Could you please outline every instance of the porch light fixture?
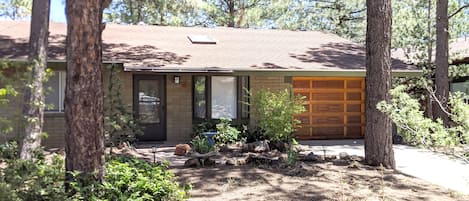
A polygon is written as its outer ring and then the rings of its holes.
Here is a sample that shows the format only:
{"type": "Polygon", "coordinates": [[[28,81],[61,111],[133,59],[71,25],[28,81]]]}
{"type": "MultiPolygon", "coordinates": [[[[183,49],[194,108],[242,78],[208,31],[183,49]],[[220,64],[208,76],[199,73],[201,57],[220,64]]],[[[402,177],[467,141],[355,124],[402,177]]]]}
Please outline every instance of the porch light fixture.
{"type": "Polygon", "coordinates": [[[174,82],[174,84],[180,84],[180,76],[176,76],[178,75],[174,76],[173,80],[174,82]]]}

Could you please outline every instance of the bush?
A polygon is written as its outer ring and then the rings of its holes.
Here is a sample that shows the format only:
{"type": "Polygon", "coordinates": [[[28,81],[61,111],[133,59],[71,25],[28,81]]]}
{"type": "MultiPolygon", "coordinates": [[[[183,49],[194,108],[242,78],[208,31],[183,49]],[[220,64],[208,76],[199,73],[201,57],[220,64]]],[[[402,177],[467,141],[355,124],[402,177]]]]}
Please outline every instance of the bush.
{"type": "Polygon", "coordinates": [[[469,105],[464,102],[463,94],[459,93],[450,96],[449,105],[450,111],[452,112],[450,116],[454,124],[453,126],[446,128],[440,120],[435,121],[424,116],[424,113],[418,100],[410,96],[406,91],[406,86],[401,85],[391,90],[391,94],[392,98],[391,103],[382,102],[377,105],[378,109],[388,114],[399,129],[399,133],[408,143],[430,147],[453,146],[469,142],[469,105]]]}
{"type": "Polygon", "coordinates": [[[208,140],[203,136],[197,136],[192,139],[191,143],[193,147],[192,147],[194,151],[200,153],[200,154],[204,154],[215,150],[215,148],[214,146],[209,144],[208,140]]]}
{"type": "Polygon", "coordinates": [[[236,128],[231,126],[231,119],[221,118],[220,119],[220,124],[219,122],[216,126],[218,134],[214,136],[214,138],[218,144],[219,143],[226,144],[235,142],[239,139],[240,135],[241,132],[236,128]]]}
{"type": "Polygon", "coordinates": [[[193,130],[192,137],[201,136],[203,136],[203,132],[212,131],[216,131],[216,122],[212,120],[208,121],[205,121],[201,123],[197,124],[193,126],[193,130]]]}
{"type": "Polygon", "coordinates": [[[118,68],[113,65],[109,67],[108,87],[106,91],[105,106],[105,136],[106,144],[110,146],[115,146],[119,145],[123,143],[127,143],[131,144],[136,141],[138,136],[143,134],[143,127],[139,125],[138,119],[135,119],[133,114],[127,106],[122,98],[122,82],[118,75],[119,71],[118,68]]]}
{"type": "Polygon", "coordinates": [[[70,173],[72,180],[69,184],[72,193],[66,193],[64,186],[66,172],[65,172],[63,156],[57,155],[53,155],[52,160],[46,163],[46,159],[39,157],[35,162],[15,159],[11,159],[6,160],[6,167],[0,169],[0,200],[49,200],[53,201],[58,200],[183,200],[188,196],[187,192],[189,188],[182,189],[175,180],[174,175],[167,170],[167,166],[150,163],[139,159],[121,156],[114,156],[107,159],[105,181],[102,183],[92,182],[82,186],[83,182],[77,178],[78,173],[74,172],[70,173]]]}
{"type": "Polygon", "coordinates": [[[292,97],[291,93],[287,89],[277,92],[273,92],[266,90],[262,90],[254,95],[254,106],[259,128],[264,131],[267,139],[273,142],[285,142],[290,143],[293,138],[293,133],[300,122],[300,121],[294,118],[294,115],[305,111],[303,104],[304,97],[298,96],[292,97]]]}
{"type": "Polygon", "coordinates": [[[166,166],[156,165],[139,159],[119,156],[110,158],[106,165],[106,171],[105,180],[98,193],[100,198],[108,200],[184,200],[187,196],[186,190],[181,189],[177,182],[175,182],[174,174],[168,171],[166,166]]]}

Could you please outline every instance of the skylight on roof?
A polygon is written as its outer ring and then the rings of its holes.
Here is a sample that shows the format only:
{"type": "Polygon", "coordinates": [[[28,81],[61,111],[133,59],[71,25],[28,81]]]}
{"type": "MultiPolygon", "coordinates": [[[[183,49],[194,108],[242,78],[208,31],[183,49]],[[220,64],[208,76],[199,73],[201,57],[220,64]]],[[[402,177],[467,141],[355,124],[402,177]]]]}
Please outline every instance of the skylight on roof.
{"type": "Polygon", "coordinates": [[[203,35],[189,35],[188,38],[192,43],[193,44],[216,44],[216,40],[210,37],[211,36],[203,35]]]}

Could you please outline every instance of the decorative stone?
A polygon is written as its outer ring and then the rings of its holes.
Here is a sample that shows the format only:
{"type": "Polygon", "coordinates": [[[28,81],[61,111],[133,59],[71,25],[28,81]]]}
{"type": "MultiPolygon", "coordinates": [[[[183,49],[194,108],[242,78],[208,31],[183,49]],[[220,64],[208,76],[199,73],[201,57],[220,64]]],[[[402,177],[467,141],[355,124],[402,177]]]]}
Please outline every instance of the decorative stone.
{"type": "Polygon", "coordinates": [[[348,166],[349,164],[350,163],[346,160],[342,159],[336,159],[332,161],[333,165],[340,166],[348,166]]]}
{"type": "Polygon", "coordinates": [[[192,158],[190,159],[189,159],[184,163],[184,167],[200,167],[201,165],[198,159],[192,158]]]}
{"type": "Polygon", "coordinates": [[[179,144],[177,145],[176,146],[175,153],[173,154],[180,156],[184,156],[188,154],[191,150],[191,149],[190,145],[186,144],[179,144]]]}
{"type": "Polygon", "coordinates": [[[345,152],[340,152],[338,156],[339,156],[339,159],[343,159],[346,160],[350,158],[350,156],[345,152]]]}
{"type": "Polygon", "coordinates": [[[255,152],[257,153],[266,152],[270,151],[269,142],[266,140],[262,141],[258,141],[251,143],[244,144],[242,147],[242,151],[245,152],[255,152]]]}

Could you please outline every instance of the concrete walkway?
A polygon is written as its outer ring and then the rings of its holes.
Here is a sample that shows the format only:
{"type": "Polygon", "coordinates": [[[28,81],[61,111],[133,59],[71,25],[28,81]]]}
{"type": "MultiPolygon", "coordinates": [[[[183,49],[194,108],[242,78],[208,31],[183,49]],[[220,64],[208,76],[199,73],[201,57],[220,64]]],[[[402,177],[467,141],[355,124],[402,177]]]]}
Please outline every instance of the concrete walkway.
{"type": "MultiPolygon", "coordinates": [[[[401,172],[430,182],[437,185],[460,192],[464,194],[469,194],[469,164],[461,160],[451,158],[446,155],[426,150],[404,145],[393,145],[394,149],[396,164],[396,169],[401,172]]],[[[355,155],[364,156],[364,151],[363,140],[317,140],[313,141],[300,141],[300,145],[309,145],[315,154],[323,154],[324,151],[327,154],[337,154],[341,152],[346,152],[350,155],[355,155]]]]}

